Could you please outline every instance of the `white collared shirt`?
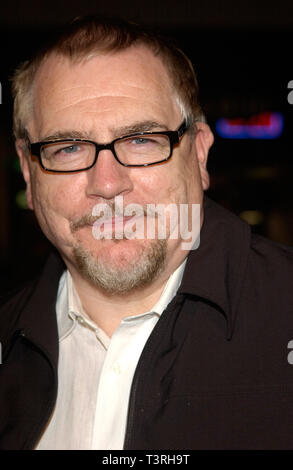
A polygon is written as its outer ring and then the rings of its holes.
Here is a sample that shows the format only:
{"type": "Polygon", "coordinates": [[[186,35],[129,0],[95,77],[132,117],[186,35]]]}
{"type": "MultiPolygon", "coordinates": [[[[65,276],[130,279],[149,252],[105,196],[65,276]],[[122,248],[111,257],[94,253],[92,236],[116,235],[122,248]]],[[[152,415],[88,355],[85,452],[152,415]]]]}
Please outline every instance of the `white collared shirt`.
{"type": "Polygon", "coordinates": [[[142,314],[124,318],[110,338],[86,315],[74,286],[69,272],[65,271],[60,280],[56,308],[59,338],[58,389],[57,399],[53,413],[36,449],[41,450],[119,450],[123,448],[126,427],[129,397],[132,381],[139,358],[147,340],[160,316],[175,295],[180,285],[185,267],[185,260],[170,277],[156,305],[149,311],[142,314]]]}

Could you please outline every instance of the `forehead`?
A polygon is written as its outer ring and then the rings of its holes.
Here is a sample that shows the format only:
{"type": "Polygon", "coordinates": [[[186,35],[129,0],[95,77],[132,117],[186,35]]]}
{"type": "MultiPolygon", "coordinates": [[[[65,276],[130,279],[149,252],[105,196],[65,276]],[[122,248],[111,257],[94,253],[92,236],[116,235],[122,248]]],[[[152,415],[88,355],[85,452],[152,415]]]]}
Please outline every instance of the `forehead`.
{"type": "MultiPolygon", "coordinates": [[[[109,115],[112,119],[137,119],[143,117],[147,119],[162,119],[173,120],[177,124],[179,111],[177,106],[171,81],[165,66],[160,59],[144,46],[135,46],[117,53],[98,54],[93,57],[78,62],[74,62],[63,56],[51,55],[41,66],[36,76],[34,91],[34,127],[46,127],[47,118],[56,123],[63,118],[73,120],[75,115],[94,120],[102,117],[107,120],[109,115]]],[[[165,123],[171,125],[171,121],[165,123]]]]}

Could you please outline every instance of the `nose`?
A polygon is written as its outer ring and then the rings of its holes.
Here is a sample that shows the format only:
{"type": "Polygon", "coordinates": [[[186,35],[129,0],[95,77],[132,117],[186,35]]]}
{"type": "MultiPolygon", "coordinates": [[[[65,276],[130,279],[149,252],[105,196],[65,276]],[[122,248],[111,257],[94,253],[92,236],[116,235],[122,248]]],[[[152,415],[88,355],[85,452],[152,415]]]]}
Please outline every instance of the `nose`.
{"type": "Polygon", "coordinates": [[[87,171],[87,197],[99,197],[105,199],[111,199],[119,195],[123,195],[129,192],[133,189],[133,184],[130,175],[130,169],[121,165],[115,158],[113,154],[110,150],[100,150],[96,163],[91,169],[87,171]]]}

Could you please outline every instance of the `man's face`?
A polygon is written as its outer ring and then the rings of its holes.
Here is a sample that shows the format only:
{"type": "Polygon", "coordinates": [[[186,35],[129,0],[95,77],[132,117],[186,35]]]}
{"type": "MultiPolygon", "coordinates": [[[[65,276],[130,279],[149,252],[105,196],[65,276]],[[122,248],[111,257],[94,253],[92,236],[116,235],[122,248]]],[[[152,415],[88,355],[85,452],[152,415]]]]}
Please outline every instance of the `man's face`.
{"type": "MultiPolygon", "coordinates": [[[[103,203],[111,205],[117,196],[123,196],[124,206],[133,203],[140,204],[145,208],[147,204],[202,203],[203,191],[208,185],[208,177],[205,169],[206,157],[211,141],[210,131],[206,125],[195,138],[186,133],[179,144],[175,146],[172,158],[164,164],[142,168],[126,168],[118,163],[109,149],[101,151],[94,167],[89,170],[70,174],[49,173],[42,170],[35,158],[25,158],[19,149],[24,176],[27,183],[27,196],[29,207],[34,210],[44,233],[57,248],[71,270],[82,270],[81,263],[87,257],[93,265],[97,260],[103,268],[98,272],[121,273],[125,275],[133,270],[143,271],[146,264],[156,257],[156,262],[168,276],[188,254],[181,249],[181,239],[153,240],[98,240],[94,238],[91,223],[80,223],[85,216],[90,216],[95,205],[103,203]]],[[[33,113],[28,124],[28,130],[31,142],[53,139],[60,135],[89,139],[99,143],[107,143],[118,137],[145,130],[146,123],[154,123],[148,131],[176,130],[183,121],[164,64],[143,46],[130,48],[120,53],[101,55],[79,63],[72,63],[64,57],[52,56],[43,64],[37,74],[34,91],[34,102],[33,113]]],[[[158,266],[148,273],[150,279],[160,272],[158,266]]]]}

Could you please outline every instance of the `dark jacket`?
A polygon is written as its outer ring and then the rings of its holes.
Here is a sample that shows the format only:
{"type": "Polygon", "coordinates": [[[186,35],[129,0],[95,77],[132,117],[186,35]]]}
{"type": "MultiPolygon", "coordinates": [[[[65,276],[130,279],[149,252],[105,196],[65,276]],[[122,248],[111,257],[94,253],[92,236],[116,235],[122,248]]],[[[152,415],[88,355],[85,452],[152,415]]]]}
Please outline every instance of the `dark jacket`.
{"type": "MultiPolygon", "coordinates": [[[[155,327],[141,355],[132,384],[124,449],[293,449],[293,366],[288,359],[288,344],[293,338],[293,251],[252,234],[248,225],[211,201],[206,200],[205,217],[199,250],[190,252],[181,286],[155,327]]],[[[52,255],[39,278],[4,303],[0,310],[0,340],[3,346],[3,356],[0,368],[0,449],[33,449],[53,410],[57,392],[58,341],[55,307],[58,283],[65,266],[56,255],[52,255]]]]}

